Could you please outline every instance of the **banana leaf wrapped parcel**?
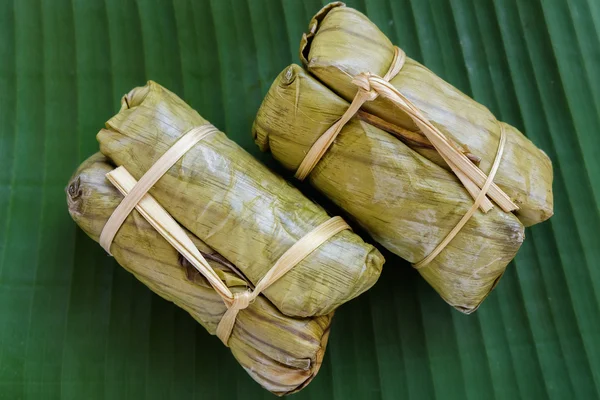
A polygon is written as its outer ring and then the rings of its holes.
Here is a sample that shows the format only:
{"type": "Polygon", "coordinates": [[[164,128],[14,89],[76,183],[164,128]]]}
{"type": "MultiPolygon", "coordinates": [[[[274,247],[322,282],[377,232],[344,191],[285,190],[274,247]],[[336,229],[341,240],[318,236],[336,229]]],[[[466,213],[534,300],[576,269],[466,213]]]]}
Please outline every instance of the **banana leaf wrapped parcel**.
{"type": "MultiPolygon", "coordinates": [[[[393,136],[356,117],[344,126],[333,144],[308,176],[309,182],[347,212],[379,242],[392,252],[413,263],[417,262],[430,254],[474,202],[452,173],[430,161],[393,136]]],[[[515,215],[494,208],[486,214],[476,212],[444,250],[419,272],[450,305],[465,313],[473,312],[493,288],[524,240],[524,227],[515,215]]],[[[349,104],[297,65],[291,65],[278,76],[263,101],[253,127],[255,141],[263,151],[269,151],[286,169],[297,170],[308,151],[322,134],[343,115],[349,104]]]]}
{"type": "MultiPolygon", "coordinates": [[[[282,395],[301,389],[317,374],[324,355],[333,313],[315,317],[301,318],[285,316],[263,296],[259,296],[254,303],[238,314],[236,326],[229,340],[229,346],[234,356],[256,381],[271,392],[282,395]]],[[[157,294],[184,309],[211,333],[215,334],[216,328],[226,308],[221,298],[202,276],[185,261],[177,252],[137,211],[133,211],[125,221],[114,241],[111,249],[116,261],[157,294]]],[[[70,214],[77,224],[93,239],[97,241],[105,224],[123,197],[115,187],[104,176],[114,168],[102,154],[96,154],[82,164],[71,179],[67,188],[67,198],[70,214]]],[[[238,290],[244,290],[251,285],[230,263],[196,237],[190,234],[195,245],[205,254],[211,265],[228,287],[238,290]]]]}
{"type": "MultiPolygon", "coordinates": [[[[254,285],[262,278],[283,252],[318,224],[328,219],[327,214],[284,180],[273,173],[220,131],[202,140],[187,152],[153,187],[149,192],[175,220],[236,266],[254,285]]],[[[263,293],[285,315],[302,317],[327,314],[343,303],[357,296],[372,286],[380,274],[383,258],[377,250],[349,231],[343,231],[318,248],[263,293]]],[[[133,89],[123,100],[121,111],[106,123],[107,128],[97,134],[101,152],[116,165],[124,166],[137,180],[186,132],[195,127],[210,124],[173,93],[151,81],[146,86],[133,89]]]]}
{"type": "Polygon", "coordinates": [[[496,285],[524,239],[524,227],[547,220],[553,214],[552,165],[547,155],[515,128],[496,119],[489,110],[405,55],[365,15],[336,1],[324,7],[312,18],[300,44],[300,56],[304,69],[295,65],[288,67],[277,77],[260,107],[253,129],[254,139],[263,151],[268,151],[288,169],[296,171],[296,178],[305,179],[345,210],[379,242],[391,251],[409,261],[447,302],[462,312],[472,313],[496,285]]]}
{"type": "MultiPolygon", "coordinates": [[[[520,207],[515,214],[525,226],[531,226],[550,218],[553,213],[553,202],[552,187],[553,174],[551,160],[517,129],[496,119],[488,109],[467,96],[416,61],[407,57],[398,73],[389,80],[392,85],[416,105],[431,122],[458,146],[473,154],[480,162],[479,167],[484,171],[489,171],[499,142],[501,128],[506,132],[506,144],[494,182],[520,207]]],[[[309,31],[303,36],[300,47],[300,58],[306,70],[343,98],[350,102],[357,92],[357,86],[350,81],[359,73],[371,73],[382,76],[387,72],[394,57],[394,45],[366,16],[337,1],[326,6],[315,15],[309,24],[309,31]]],[[[382,119],[387,127],[396,130],[403,130],[419,137],[419,130],[411,118],[387,99],[381,96],[361,107],[370,120],[382,119]]],[[[407,144],[425,157],[441,165],[446,166],[432,146],[424,146],[421,141],[406,140],[407,144]]]]}
{"type": "Polygon", "coordinates": [[[273,393],[281,395],[301,390],[318,371],[326,345],[330,320],[336,307],[369,289],[379,277],[384,260],[379,251],[354,234],[339,217],[330,218],[326,212],[235,144],[170,91],[151,81],[146,86],[135,88],[122,98],[120,110],[97,135],[102,155],[94,156],[80,167],[68,188],[69,209],[76,222],[123,265],[156,292],[190,312],[209,332],[217,335],[254,379],[273,393]],[[129,188],[115,178],[118,171],[128,174],[129,188]]]}

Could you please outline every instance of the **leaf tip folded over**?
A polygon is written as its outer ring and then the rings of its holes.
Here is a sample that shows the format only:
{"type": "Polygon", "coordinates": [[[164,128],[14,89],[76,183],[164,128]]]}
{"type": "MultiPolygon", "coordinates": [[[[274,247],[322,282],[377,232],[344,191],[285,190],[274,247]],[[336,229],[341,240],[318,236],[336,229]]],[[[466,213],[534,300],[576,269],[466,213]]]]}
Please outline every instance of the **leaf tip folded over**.
{"type": "Polygon", "coordinates": [[[331,10],[337,7],[346,7],[346,4],[342,2],[333,2],[326,5],[317,12],[313,17],[309,23],[308,29],[308,33],[303,33],[301,40],[299,52],[300,60],[305,68],[308,64],[308,54],[310,50],[310,44],[317,30],[320,23],[331,10]]]}
{"type": "Polygon", "coordinates": [[[153,80],[149,80],[145,86],[135,87],[122,97],[121,102],[121,107],[120,111],[127,109],[133,108],[141,104],[155,85],[157,85],[153,80]]]}
{"type": "Polygon", "coordinates": [[[85,204],[84,193],[84,188],[81,181],[81,173],[90,166],[98,162],[103,162],[107,160],[102,154],[96,153],[84,161],[74,173],[71,177],[65,188],[69,213],[72,217],[74,219],[83,211],[82,208],[85,204]]]}
{"type": "MultiPolygon", "coordinates": [[[[278,87],[283,88],[288,88],[292,83],[297,82],[298,73],[302,71],[301,67],[295,64],[291,64],[282,71],[273,82],[270,89],[260,107],[252,126],[252,135],[255,142],[259,147],[262,152],[270,152],[270,135],[272,132],[271,125],[274,121],[271,117],[271,112],[279,113],[276,108],[270,108],[270,104],[278,104],[277,100],[266,99],[276,93],[281,93],[276,90],[278,87]]],[[[296,105],[298,101],[300,93],[298,84],[293,88],[296,90],[295,97],[296,105]]]]}

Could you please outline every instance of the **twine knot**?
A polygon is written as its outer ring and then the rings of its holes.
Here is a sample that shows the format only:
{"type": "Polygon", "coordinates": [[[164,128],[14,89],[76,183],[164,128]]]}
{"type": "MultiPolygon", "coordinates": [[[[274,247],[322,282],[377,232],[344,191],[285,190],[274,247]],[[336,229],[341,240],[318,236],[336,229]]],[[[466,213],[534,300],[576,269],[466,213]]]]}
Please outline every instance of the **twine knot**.
{"type": "Polygon", "coordinates": [[[259,293],[255,291],[245,290],[245,291],[234,293],[226,311],[217,325],[216,334],[226,346],[228,346],[228,342],[237,318],[239,311],[246,309],[259,293]]]}
{"type": "Polygon", "coordinates": [[[243,291],[235,293],[230,308],[239,311],[245,309],[249,306],[252,301],[254,301],[255,297],[254,293],[248,290],[243,291]]]}
{"type": "Polygon", "coordinates": [[[364,73],[364,72],[355,76],[351,81],[355,85],[358,87],[359,92],[361,92],[361,96],[367,101],[372,101],[376,99],[380,94],[371,87],[370,79],[372,75],[370,72],[364,73]]]}

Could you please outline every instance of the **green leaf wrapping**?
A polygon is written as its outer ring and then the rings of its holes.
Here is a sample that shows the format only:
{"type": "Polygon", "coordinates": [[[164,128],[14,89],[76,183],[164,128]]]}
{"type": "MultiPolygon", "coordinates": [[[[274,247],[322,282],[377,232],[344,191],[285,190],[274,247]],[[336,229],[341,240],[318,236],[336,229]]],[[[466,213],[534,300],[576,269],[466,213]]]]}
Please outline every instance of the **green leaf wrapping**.
{"type": "MultiPolygon", "coordinates": [[[[516,214],[526,227],[547,220],[553,213],[553,201],[552,188],[553,174],[551,160],[517,129],[509,125],[498,121],[488,109],[464,94],[419,63],[407,57],[405,65],[390,83],[415,104],[440,131],[481,159],[480,168],[485,172],[489,171],[494,160],[500,137],[501,123],[508,137],[499,169],[494,181],[520,208],[516,214]]],[[[350,81],[358,73],[369,72],[383,76],[391,65],[394,52],[392,43],[365,15],[340,3],[333,3],[323,8],[311,21],[308,33],[303,37],[300,48],[301,59],[306,69],[332,90],[347,100],[352,100],[358,88],[350,81]]],[[[417,132],[416,126],[408,116],[386,99],[380,98],[365,104],[363,109],[393,124],[417,132]]],[[[409,144],[417,151],[429,159],[441,165],[446,165],[434,149],[409,144]]]]}
{"type": "MultiPolygon", "coordinates": [[[[182,225],[230,261],[255,285],[284,252],[303,236],[329,218],[326,212],[303,196],[299,191],[269,170],[219,131],[202,140],[184,155],[149,191],[163,207],[182,225]]],[[[308,316],[328,314],[341,304],[357,296],[372,286],[379,276],[384,261],[379,251],[348,230],[336,235],[318,248],[263,293],[283,313],[290,316],[308,316]]],[[[207,121],[174,94],[152,81],[144,87],[134,89],[123,99],[121,111],[107,122],[107,128],[100,131],[97,136],[102,153],[117,165],[123,165],[138,180],[174,142],[193,127],[205,125],[207,121]]]]}
{"type": "MultiPolygon", "coordinates": [[[[234,357],[258,383],[275,394],[283,395],[299,390],[309,383],[319,370],[325,350],[333,313],[317,317],[295,318],[284,315],[263,296],[259,296],[247,309],[240,311],[228,344],[234,357]]],[[[221,298],[196,270],[187,273],[178,253],[135,209],[128,217],[116,236],[111,249],[116,261],[157,294],[184,309],[213,335],[226,308],[221,298]]],[[[93,240],[98,241],[103,227],[123,197],[111,183],[105,178],[105,174],[114,168],[103,155],[96,154],[84,162],[75,173],[68,185],[67,198],[70,214],[75,221],[93,240]]],[[[209,259],[209,263],[233,292],[247,289],[247,283],[226,266],[209,259]]],[[[193,235],[189,234],[199,250],[208,254],[214,254],[213,250],[193,235]]]]}
{"type": "MultiPolygon", "coordinates": [[[[343,129],[335,141],[309,176],[310,183],[356,219],[374,238],[391,251],[413,263],[420,261],[436,247],[473,204],[472,198],[453,174],[425,158],[393,136],[354,117],[343,129]]],[[[496,207],[486,214],[478,211],[444,250],[427,266],[418,271],[449,304],[466,313],[474,311],[493,288],[524,240],[524,227],[515,215],[505,213],[496,207]]],[[[276,79],[260,107],[253,129],[256,141],[262,150],[270,150],[274,157],[288,169],[296,170],[313,143],[345,112],[349,104],[295,64],[284,70],[276,79]]]]}

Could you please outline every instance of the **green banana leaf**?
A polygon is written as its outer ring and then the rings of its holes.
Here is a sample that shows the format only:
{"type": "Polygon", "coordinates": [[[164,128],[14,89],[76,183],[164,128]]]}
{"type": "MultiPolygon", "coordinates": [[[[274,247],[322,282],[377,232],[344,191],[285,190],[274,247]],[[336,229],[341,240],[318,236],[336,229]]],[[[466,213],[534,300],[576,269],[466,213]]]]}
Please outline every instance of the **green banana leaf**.
{"type": "MultiPolygon", "coordinates": [[[[154,399],[272,398],[247,375],[224,347],[182,310],[158,297],[120,267],[69,219],[63,189],[76,166],[98,148],[94,135],[117,110],[121,94],[152,79],[171,89],[238,143],[279,172],[284,172],[254,145],[250,130],[254,116],[273,79],[285,66],[297,61],[298,42],[312,15],[326,2],[313,0],[96,0],[0,0],[0,399],[154,399]]],[[[593,0],[350,0],[347,4],[366,13],[392,41],[443,78],[491,109],[498,117],[523,131],[552,158],[554,169],[555,216],[526,231],[527,239],[497,288],[474,315],[464,316],[448,307],[406,263],[387,252],[383,276],[371,291],[341,308],[335,318],[323,368],[314,381],[294,398],[327,399],[482,399],[592,399],[600,396],[600,129],[600,2],[593,0]]],[[[322,197],[301,185],[310,196],[330,207],[322,197]]]]}

